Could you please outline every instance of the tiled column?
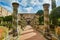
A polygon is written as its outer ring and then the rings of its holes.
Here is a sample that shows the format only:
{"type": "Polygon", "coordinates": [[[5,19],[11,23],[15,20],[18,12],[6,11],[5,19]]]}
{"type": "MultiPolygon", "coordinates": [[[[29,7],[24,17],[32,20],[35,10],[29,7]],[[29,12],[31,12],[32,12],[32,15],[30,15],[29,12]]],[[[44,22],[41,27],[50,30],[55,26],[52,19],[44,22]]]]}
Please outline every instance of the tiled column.
{"type": "Polygon", "coordinates": [[[45,29],[44,32],[44,36],[49,40],[51,40],[51,36],[49,24],[49,4],[45,3],[47,4],[43,4],[44,12],[44,25],[45,29]]]}
{"type": "Polygon", "coordinates": [[[47,4],[43,4],[44,12],[44,26],[48,27],[49,25],[49,4],[45,3],[47,4]]]}
{"type": "Polygon", "coordinates": [[[18,10],[19,4],[15,2],[13,3],[12,4],[13,8],[13,12],[12,16],[13,18],[12,19],[12,23],[13,31],[13,35],[14,37],[17,36],[17,21],[18,23],[17,18],[18,10]]]}

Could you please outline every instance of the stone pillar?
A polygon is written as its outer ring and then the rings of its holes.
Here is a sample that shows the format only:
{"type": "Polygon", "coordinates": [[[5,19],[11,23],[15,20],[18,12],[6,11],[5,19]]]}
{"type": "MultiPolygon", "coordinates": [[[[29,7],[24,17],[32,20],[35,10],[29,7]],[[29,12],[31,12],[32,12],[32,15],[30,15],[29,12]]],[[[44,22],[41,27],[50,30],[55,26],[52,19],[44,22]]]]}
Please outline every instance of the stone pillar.
{"type": "Polygon", "coordinates": [[[49,4],[45,3],[47,4],[43,4],[44,12],[44,26],[48,27],[49,25],[49,4]]]}
{"type": "Polygon", "coordinates": [[[12,21],[13,33],[13,37],[17,36],[17,21],[18,23],[17,18],[18,8],[19,4],[15,2],[13,4],[12,2],[13,10],[12,18],[13,16],[12,21]]]}
{"type": "Polygon", "coordinates": [[[43,4],[44,12],[44,25],[45,29],[44,32],[44,36],[49,40],[51,40],[51,34],[50,36],[51,32],[50,34],[49,22],[49,4],[45,3],[47,4],[43,4]]]}

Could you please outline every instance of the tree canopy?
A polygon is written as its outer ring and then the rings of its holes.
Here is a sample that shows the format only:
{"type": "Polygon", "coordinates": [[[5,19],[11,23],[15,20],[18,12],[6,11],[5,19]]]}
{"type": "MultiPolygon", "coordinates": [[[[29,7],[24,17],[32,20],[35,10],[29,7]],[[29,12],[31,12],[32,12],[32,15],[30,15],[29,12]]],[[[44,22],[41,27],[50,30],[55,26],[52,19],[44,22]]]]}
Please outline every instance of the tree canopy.
{"type": "Polygon", "coordinates": [[[44,16],[40,16],[39,19],[39,24],[44,24],[44,16]]]}
{"type": "Polygon", "coordinates": [[[40,15],[39,20],[39,24],[43,24],[44,20],[43,14],[43,10],[38,10],[36,14],[39,14],[40,15]]]}
{"type": "Polygon", "coordinates": [[[55,8],[51,11],[50,18],[52,20],[52,24],[57,25],[58,23],[58,19],[60,19],[60,6],[56,8],[55,8]]]}
{"type": "Polygon", "coordinates": [[[10,15],[11,16],[6,16],[4,17],[4,21],[12,21],[12,16],[10,15]]]}
{"type": "Polygon", "coordinates": [[[43,10],[38,10],[36,14],[38,14],[42,15],[43,14],[43,10]]]}

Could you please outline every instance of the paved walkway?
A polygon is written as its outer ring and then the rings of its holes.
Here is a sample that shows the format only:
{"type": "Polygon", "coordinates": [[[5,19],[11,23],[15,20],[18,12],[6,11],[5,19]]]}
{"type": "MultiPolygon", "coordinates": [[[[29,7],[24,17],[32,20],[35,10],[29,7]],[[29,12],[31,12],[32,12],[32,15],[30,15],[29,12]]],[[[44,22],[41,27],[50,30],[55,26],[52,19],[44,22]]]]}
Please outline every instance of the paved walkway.
{"type": "Polygon", "coordinates": [[[20,36],[20,39],[18,40],[45,40],[45,39],[42,34],[41,34],[32,28],[31,26],[27,25],[25,29],[20,36]]]}

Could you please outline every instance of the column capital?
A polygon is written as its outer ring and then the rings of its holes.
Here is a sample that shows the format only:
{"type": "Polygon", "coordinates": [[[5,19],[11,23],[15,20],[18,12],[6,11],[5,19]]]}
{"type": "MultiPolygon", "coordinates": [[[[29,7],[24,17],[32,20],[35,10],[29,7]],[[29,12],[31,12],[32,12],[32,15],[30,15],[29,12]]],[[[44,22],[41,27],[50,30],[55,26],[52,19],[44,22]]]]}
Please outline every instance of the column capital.
{"type": "Polygon", "coordinates": [[[12,4],[13,7],[18,7],[19,5],[19,4],[15,2],[13,3],[12,4]]]}
{"type": "Polygon", "coordinates": [[[43,6],[44,10],[48,10],[48,9],[50,5],[47,3],[43,4],[43,6]]]}

